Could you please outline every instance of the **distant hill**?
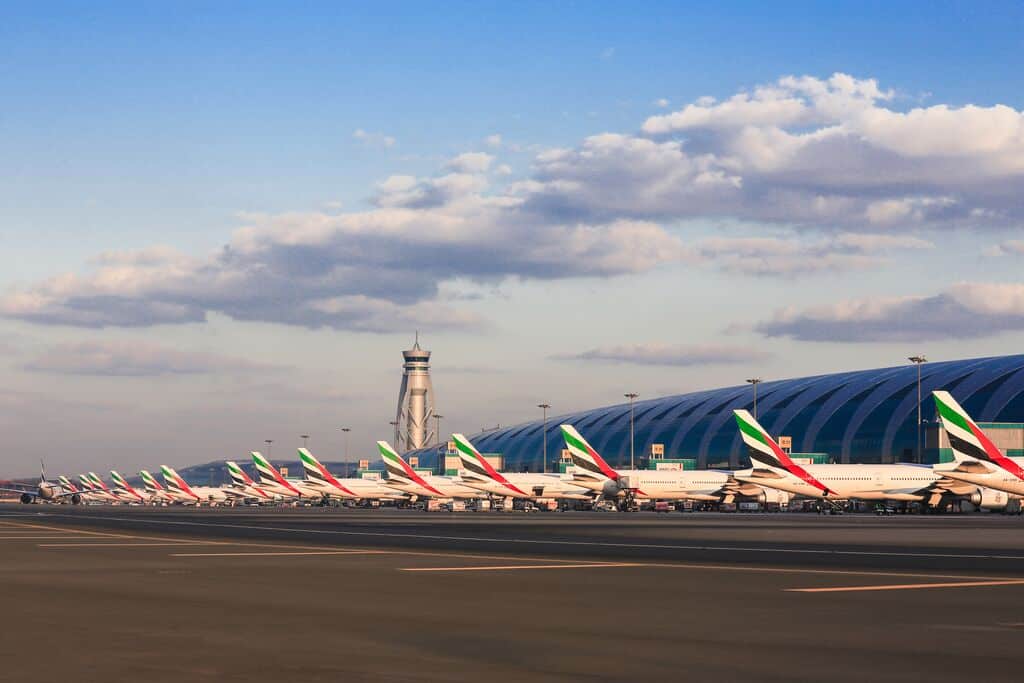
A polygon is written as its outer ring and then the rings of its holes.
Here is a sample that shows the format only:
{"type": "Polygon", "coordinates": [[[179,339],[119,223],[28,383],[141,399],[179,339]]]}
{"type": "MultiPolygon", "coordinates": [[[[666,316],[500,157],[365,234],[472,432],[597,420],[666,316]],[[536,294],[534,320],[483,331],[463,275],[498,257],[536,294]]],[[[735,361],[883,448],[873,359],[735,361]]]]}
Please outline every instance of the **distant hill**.
{"type": "MultiPolygon", "coordinates": [[[[230,483],[230,478],[225,461],[214,461],[206,463],[174,468],[189,484],[217,486],[230,483]]],[[[322,463],[333,474],[341,477],[356,476],[357,464],[332,461],[322,463]]],[[[279,460],[275,459],[270,462],[277,468],[286,468],[288,476],[299,478],[303,477],[303,470],[300,460],[279,460]]],[[[257,475],[251,462],[247,463],[239,462],[240,467],[255,480],[257,475]]],[[[137,475],[128,479],[133,486],[141,485],[141,478],[137,475]]],[[[153,474],[159,476],[158,472],[153,470],[153,474]]]]}

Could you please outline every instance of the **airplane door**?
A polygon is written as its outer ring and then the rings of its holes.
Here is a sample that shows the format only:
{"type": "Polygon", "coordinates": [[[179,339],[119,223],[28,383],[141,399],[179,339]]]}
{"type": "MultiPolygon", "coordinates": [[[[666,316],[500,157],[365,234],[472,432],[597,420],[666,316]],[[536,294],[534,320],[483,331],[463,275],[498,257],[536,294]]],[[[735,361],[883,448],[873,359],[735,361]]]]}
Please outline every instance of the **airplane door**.
{"type": "Polygon", "coordinates": [[[881,472],[876,472],[874,479],[874,485],[876,489],[882,489],[884,485],[883,476],[881,472]]]}

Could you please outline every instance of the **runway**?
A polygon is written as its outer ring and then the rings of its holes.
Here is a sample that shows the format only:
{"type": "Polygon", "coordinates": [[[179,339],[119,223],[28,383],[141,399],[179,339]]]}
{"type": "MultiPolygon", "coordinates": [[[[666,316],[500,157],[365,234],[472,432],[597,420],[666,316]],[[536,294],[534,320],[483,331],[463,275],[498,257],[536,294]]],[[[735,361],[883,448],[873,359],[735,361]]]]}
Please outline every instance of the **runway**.
{"type": "Polygon", "coordinates": [[[40,674],[40,667],[70,666],[73,674],[48,676],[81,680],[340,680],[647,680],[660,677],[735,680],[1020,680],[1024,639],[1024,539],[1021,519],[985,515],[877,518],[870,516],[549,513],[545,514],[440,514],[387,510],[118,508],[54,506],[0,508],[0,565],[8,623],[0,647],[4,669],[13,679],[40,674]]]}

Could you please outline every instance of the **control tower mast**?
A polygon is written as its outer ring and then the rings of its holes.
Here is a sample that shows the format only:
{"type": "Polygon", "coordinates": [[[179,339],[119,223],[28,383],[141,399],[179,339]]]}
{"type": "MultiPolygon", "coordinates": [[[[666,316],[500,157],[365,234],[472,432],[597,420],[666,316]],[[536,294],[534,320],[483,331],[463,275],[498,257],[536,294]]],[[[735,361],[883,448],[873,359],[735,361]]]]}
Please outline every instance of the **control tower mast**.
{"type": "Polygon", "coordinates": [[[431,352],[420,348],[417,331],[414,347],[403,352],[404,361],[403,374],[398,400],[395,431],[395,445],[398,450],[410,450],[428,445],[435,434],[429,428],[429,421],[435,412],[434,401],[434,392],[431,381],[429,363],[431,352]]]}

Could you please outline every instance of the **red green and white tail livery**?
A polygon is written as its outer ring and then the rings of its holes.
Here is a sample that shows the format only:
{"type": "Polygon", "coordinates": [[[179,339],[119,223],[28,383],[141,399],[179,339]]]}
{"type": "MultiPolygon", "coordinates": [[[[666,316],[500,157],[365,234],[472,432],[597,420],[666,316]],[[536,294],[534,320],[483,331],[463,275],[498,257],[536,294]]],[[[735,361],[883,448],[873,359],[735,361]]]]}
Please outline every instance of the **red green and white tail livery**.
{"type": "Polygon", "coordinates": [[[800,465],[793,460],[746,410],[733,410],[742,439],[747,446],[752,465],[749,470],[736,471],[734,475],[737,480],[810,498],[845,500],[924,502],[934,506],[958,497],[969,498],[977,489],[944,477],[930,466],[909,464],[836,464],[800,465]]]}
{"type": "Polygon", "coordinates": [[[95,493],[110,502],[121,502],[121,499],[111,491],[98,475],[94,472],[88,472],[86,476],[88,480],[92,484],[92,488],[95,493]]]}
{"type": "Polygon", "coordinates": [[[708,470],[615,470],[582,435],[571,425],[563,424],[561,430],[573,463],[573,483],[597,492],[608,499],[630,498],[649,501],[662,500],[666,501],[691,500],[718,502],[734,496],[732,489],[735,483],[727,472],[708,470]]]}
{"type": "Polygon", "coordinates": [[[166,465],[161,465],[161,472],[167,486],[168,493],[177,501],[182,503],[199,505],[203,504],[216,505],[223,503],[230,499],[229,494],[221,488],[205,486],[191,486],[172,468],[166,465]]]}
{"type": "Polygon", "coordinates": [[[422,475],[414,470],[386,441],[378,441],[377,446],[387,472],[387,478],[383,483],[387,486],[420,497],[442,499],[474,499],[482,497],[481,492],[451,477],[428,475],[422,475]]]}
{"type": "Polygon", "coordinates": [[[407,498],[403,493],[392,488],[382,485],[379,480],[368,478],[347,478],[335,477],[307,448],[299,448],[298,453],[305,472],[305,484],[319,491],[321,495],[342,499],[359,500],[403,500],[407,498]]]}
{"type": "Polygon", "coordinates": [[[574,484],[571,476],[563,476],[556,473],[499,473],[463,434],[452,434],[461,463],[460,479],[468,486],[496,496],[524,499],[564,499],[587,500],[593,498],[588,489],[574,484]]]}
{"type": "Polygon", "coordinates": [[[237,490],[239,496],[245,498],[254,498],[263,501],[269,501],[276,498],[256,484],[242,468],[234,461],[225,461],[232,481],[233,490],[237,490]]]}
{"type": "Polygon", "coordinates": [[[253,451],[251,456],[259,478],[259,485],[271,494],[276,494],[286,499],[304,499],[312,501],[323,501],[325,496],[324,492],[303,479],[287,478],[276,468],[259,452],[253,451]]]}
{"type": "Polygon", "coordinates": [[[158,502],[169,502],[174,500],[167,490],[156,479],[148,470],[141,470],[139,473],[142,479],[145,491],[151,501],[158,502]]]}
{"type": "Polygon", "coordinates": [[[1024,459],[1007,457],[978,426],[947,391],[934,391],[933,397],[939,417],[947,434],[957,463],[955,469],[943,470],[944,474],[952,478],[1024,497],[1024,459]]]}
{"type": "Polygon", "coordinates": [[[139,492],[133,487],[115,470],[111,470],[111,477],[115,487],[114,494],[126,502],[135,503],[147,503],[148,497],[139,492]]]}

